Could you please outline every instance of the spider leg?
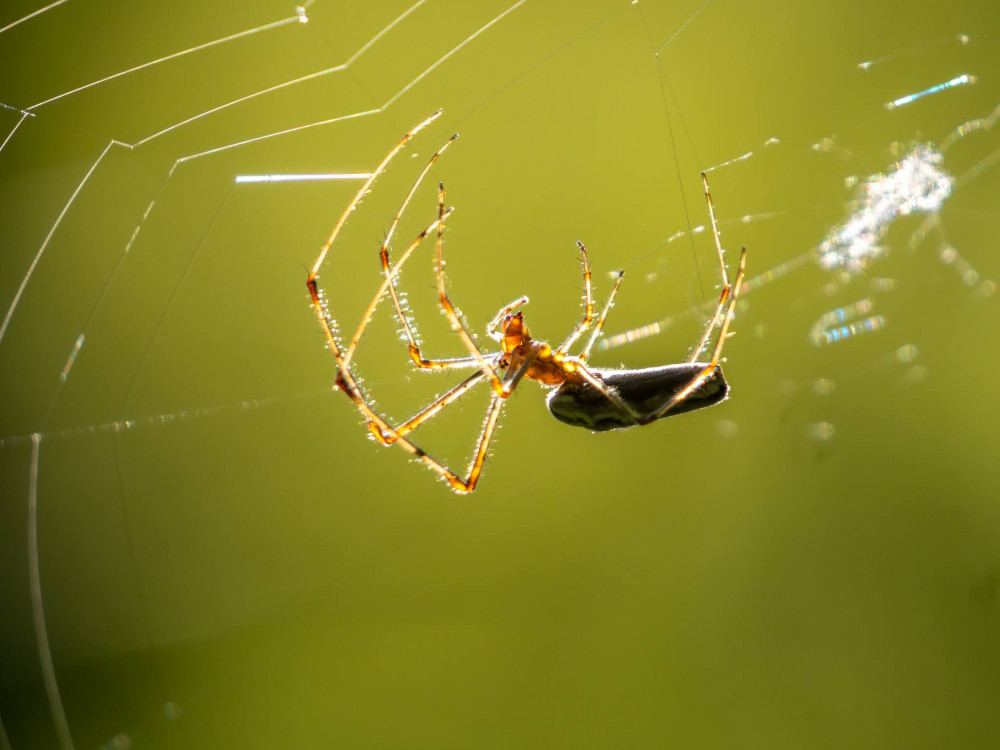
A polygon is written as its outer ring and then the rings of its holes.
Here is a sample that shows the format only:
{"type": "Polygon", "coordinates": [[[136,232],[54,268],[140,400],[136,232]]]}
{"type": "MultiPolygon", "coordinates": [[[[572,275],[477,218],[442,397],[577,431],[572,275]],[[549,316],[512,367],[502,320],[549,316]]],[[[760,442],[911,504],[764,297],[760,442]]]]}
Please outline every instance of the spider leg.
{"type": "Polygon", "coordinates": [[[488,449],[504,400],[494,392],[486,421],[478,442],[476,454],[466,477],[461,477],[444,464],[431,456],[404,436],[406,431],[411,431],[438,413],[445,406],[451,403],[486,376],[482,371],[465,381],[401,427],[403,434],[395,429],[380,415],[369,404],[351,371],[345,364],[337,343],[332,320],[327,311],[325,303],[314,287],[310,286],[314,307],[329,346],[335,357],[338,369],[335,388],[345,393],[366,419],[370,433],[381,443],[398,445],[444,479],[457,492],[472,492],[483,469],[488,449]]]}
{"type": "Polygon", "coordinates": [[[443,183],[439,183],[438,204],[438,214],[435,262],[435,273],[437,280],[439,303],[452,328],[459,336],[472,356],[478,363],[481,369],[488,377],[496,394],[500,394],[503,390],[503,386],[495,368],[486,358],[470,335],[448,295],[445,280],[443,252],[443,237],[444,221],[451,212],[444,209],[444,188],[443,183]]]}
{"type": "Polygon", "coordinates": [[[728,334],[728,330],[733,317],[738,295],[744,279],[745,271],[746,250],[744,246],[741,251],[738,273],[722,318],[722,322],[720,332],[710,360],[700,372],[681,390],[672,397],[667,403],[643,420],[644,423],[659,419],[704,383],[706,379],[710,377],[720,361],[723,347],[728,334]]]}
{"type": "Polygon", "coordinates": [[[731,291],[728,281],[721,293],[719,301],[713,313],[706,326],[704,333],[686,361],[690,363],[695,362],[705,349],[712,333],[717,325],[724,310],[731,291]]]}
{"type": "Polygon", "coordinates": [[[592,348],[603,328],[607,316],[624,277],[624,270],[619,270],[615,283],[602,311],[596,323],[589,339],[585,347],[578,357],[582,362],[586,362],[590,354],[592,348]]]}
{"type": "Polygon", "coordinates": [[[315,284],[315,280],[334,241],[339,234],[350,215],[357,207],[379,177],[386,169],[391,161],[414,135],[436,119],[442,114],[443,110],[438,110],[405,134],[396,146],[390,151],[372,174],[365,182],[340,217],[327,240],[324,244],[309,274],[308,283],[311,289],[315,284]]]}
{"type": "Polygon", "coordinates": [[[457,478],[448,480],[452,488],[460,492],[473,492],[481,474],[487,455],[488,449],[500,415],[505,399],[498,393],[494,392],[489,410],[479,439],[475,456],[470,466],[467,476],[464,480],[457,478]]]}
{"type": "Polygon", "coordinates": [[[614,389],[610,387],[600,378],[592,372],[582,360],[575,358],[568,358],[567,363],[570,363],[571,371],[577,372],[594,388],[600,392],[620,409],[631,417],[636,425],[642,425],[646,423],[643,416],[631,405],[622,399],[614,389]]]}
{"type": "Polygon", "coordinates": [[[445,281],[443,253],[443,227],[446,216],[444,208],[444,190],[443,183],[439,183],[438,211],[439,215],[435,260],[435,271],[437,279],[440,304],[453,329],[457,331],[470,352],[480,364],[482,376],[489,378],[493,389],[490,406],[479,438],[475,455],[470,465],[467,476],[463,479],[456,476],[446,477],[451,487],[458,492],[473,492],[483,469],[488,454],[488,450],[507,395],[494,367],[484,356],[472,339],[448,296],[445,281]]]}
{"type": "MultiPolygon", "coordinates": [[[[465,477],[461,477],[444,464],[435,459],[409,440],[390,431],[393,438],[390,443],[400,446],[445,480],[452,489],[460,493],[468,493],[474,490],[481,475],[489,447],[504,401],[499,395],[494,393],[484,426],[477,444],[476,454],[465,477]]],[[[367,404],[360,400],[364,405],[363,411],[367,410],[367,404]]]]}
{"type": "Polygon", "coordinates": [[[338,236],[350,215],[357,207],[379,177],[387,168],[391,161],[414,135],[442,115],[442,110],[438,110],[409,131],[385,157],[362,186],[341,215],[323,246],[307,277],[307,285],[314,309],[327,337],[328,345],[336,358],[339,372],[338,381],[346,372],[347,380],[352,387],[355,385],[347,367],[349,356],[345,362],[336,333],[336,325],[329,313],[318,286],[318,278],[319,272],[332,245],[338,236]]]}
{"type": "MultiPolygon", "coordinates": [[[[443,207],[443,187],[439,192],[439,208],[437,220],[427,227],[404,251],[397,262],[384,273],[381,285],[370,303],[354,336],[345,350],[338,339],[336,323],[330,314],[326,300],[318,285],[318,274],[330,249],[349,217],[393,158],[416,133],[441,115],[439,110],[408,132],[383,160],[344,210],[308,274],[307,287],[313,308],[337,366],[335,389],[342,391],[362,414],[373,437],[383,444],[395,444],[417,459],[460,492],[471,492],[478,482],[504,401],[499,394],[499,379],[492,365],[475,346],[467,332],[461,329],[475,353],[473,359],[481,370],[452,389],[398,428],[393,428],[368,400],[350,367],[351,358],[373,312],[387,291],[394,283],[403,265],[420,243],[434,230],[439,230],[436,266],[441,295],[445,300],[441,248],[442,223],[451,213],[443,207]],[[404,436],[431,418],[487,377],[495,383],[491,402],[475,454],[466,476],[462,477],[404,436]]],[[[449,302],[450,319],[461,328],[457,314],[449,302]]]]}
{"type": "MultiPolygon", "coordinates": [[[[396,290],[399,272],[388,288],[399,323],[407,340],[410,357],[418,368],[435,370],[474,367],[479,366],[479,361],[474,357],[439,359],[427,359],[422,356],[416,336],[409,318],[405,312],[396,290]]],[[[426,175],[437,160],[453,141],[458,138],[458,134],[451,136],[429,160],[414,182],[400,206],[388,231],[380,251],[380,258],[384,276],[388,278],[391,274],[389,254],[390,243],[403,214],[426,175]]]]}
{"type": "Polygon", "coordinates": [[[712,317],[711,317],[701,338],[687,361],[695,363],[707,345],[712,332],[719,323],[721,314],[725,308],[727,299],[731,292],[724,256],[724,252],[722,247],[706,172],[702,172],[701,175],[708,208],[713,237],[720,266],[722,281],[722,290],[719,302],[712,317]]]}
{"type": "Polygon", "coordinates": [[[578,240],[577,244],[580,250],[583,268],[583,274],[585,286],[585,298],[583,319],[569,336],[555,352],[557,358],[564,357],[571,345],[589,328],[594,316],[594,310],[592,294],[591,272],[586,248],[582,242],[578,240]]]}
{"type": "Polygon", "coordinates": [[[476,373],[438,399],[404,424],[394,430],[392,436],[375,436],[385,444],[399,443],[405,449],[422,460],[426,465],[445,479],[454,491],[467,494],[475,489],[484,467],[490,444],[505,400],[499,393],[493,393],[482,431],[476,445],[476,451],[465,477],[461,477],[411,443],[403,436],[438,414],[447,406],[455,401],[476,385],[486,379],[487,373],[481,371],[476,373]]]}
{"type": "Polygon", "coordinates": [[[703,171],[701,174],[702,181],[707,203],[712,231],[713,237],[717,252],[717,256],[720,264],[720,271],[722,283],[725,287],[729,287],[728,273],[725,262],[724,253],[721,243],[720,235],[715,214],[714,205],[711,197],[709,185],[707,177],[707,172],[703,171]]]}
{"type": "Polygon", "coordinates": [[[350,399],[364,416],[372,435],[381,442],[387,443],[389,438],[412,455],[419,458],[430,468],[451,483],[459,477],[442,464],[429,456],[421,449],[396,433],[380,415],[376,413],[368,403],[349,368],[345,366],[336,338],[333,321],[327,311],[326,305],[313,283],[309,287],[313,304],[330,349],[336,359],[338,371],[335,383],[335,389],[340,390],[350,399]]]}
{"type": "Polygon", "coordinates": [[[531,353],[527,356],[522,356],[518,354],[511,355],[502,383],[503,383],[501,394],[504,397],[509,396],[521,381],[538,358],[538,353],[531,353]]]}
{"type": "Polygon", "coordinates": [[[439,210],[439,218],[433,222],[417,236],[400,256],[400,258],[384,277],[375,295],[367,307],[355,332],[348,346],[343,355],[343,363],[345,367],[349,365],[359,342],[377,307],[399,274],[403,266],[418,246],[435,230],[439,230],[443,222],[451,213],[453,209],[443,210],[439,210]]]}
{"type": "Polygon", "coordinates": [[[500,310],[487,326],[487,334],[491,337],[499,340],[502,336],[499,329],[504,320],[508,314],[518,307],[529,302],[528,296],[522,296],[510,304],[500,310]]]}
{"type": "Polygon", "coordinates": [[[623,399],[599,377],[589,369],[581,358],[567,358],[565,364],[569,372],[576,372],[594,388],[599,391],[625,414],[629,415],[636,425],[648,424],[662,417],[684,400],[710,377],[718,365],[733,315],[739,291],[743,283],[745,271],[746,248],[742,249],[738,273],[723,313],[721,330],[710,361],[678,392],[662,406],[649,414],[640,414],[634,406],[623,399]]]}
{"type": "Polygon", "coordinates": [[[404,423],[392,429],[395,437],[391,436],[382,442],[390,444],[400,437],[411,432],[440,413],[444,408],[454,402],[486,378],[486,373],[479,371],[451,389],[404,423]]]}
{"type": "MultiPolygon", "coordinates": [[[[491,396],[491,403],[477,444],[475,453],[465,477],[460,477],[447,467],[434,459],[408,441],[405,437],[398,436],[395,440],[404,448],[422,460],[426,465],[445,479],[454,491],[461,493],[468,493],[474,490],[479,480],[488,454],[488,450],[505,401],[499,393],[494,392],[491,396]]],[[[475,385],[487,378],[488,373],[481,370],[457,386],[399,428],[409,432],[437,414],[446,406],[453,402],[475,385]]]]}

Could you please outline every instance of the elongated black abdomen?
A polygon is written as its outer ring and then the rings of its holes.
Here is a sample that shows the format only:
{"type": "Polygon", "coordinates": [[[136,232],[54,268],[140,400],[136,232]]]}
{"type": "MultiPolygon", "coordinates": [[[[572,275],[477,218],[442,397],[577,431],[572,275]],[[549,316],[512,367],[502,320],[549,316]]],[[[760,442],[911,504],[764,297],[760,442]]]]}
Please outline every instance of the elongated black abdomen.
{"type": "MultiPolygon", "coordinates": [[[[690,384],[705,367],[706,363],[684,363],[637,370],[595,370],[591,371],[642,417],[647,417],[666,404],[671,398],[690,384]]],[[[634,418],[597,389],[588,384],[565,382],[552,392],[547,401],[549,410],[559,421],[597,431],[604,431],[632,427],[638,425],[634,418]]],[[[727,399],[729,388],[718,365],[710,376],[698,387],[663,416],[671,416],[717,404],[727,399]]]]}

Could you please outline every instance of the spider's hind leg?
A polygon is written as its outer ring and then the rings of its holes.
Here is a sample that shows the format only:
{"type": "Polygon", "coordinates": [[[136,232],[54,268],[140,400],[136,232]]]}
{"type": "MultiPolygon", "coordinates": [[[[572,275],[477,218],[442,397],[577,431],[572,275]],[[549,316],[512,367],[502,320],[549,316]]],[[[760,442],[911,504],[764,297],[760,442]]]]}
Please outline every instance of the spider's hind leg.
{"type": "Polygon", "coordinates": [[[732,291],[725,262],[725,255],[722,246],[706,172],[702,171],[701,176],[709,214],[713,238],[720,267],[722,288],[719,301],[712,316],[707,323],[705,331],[687,361],[696,362],[706,347],[713,331],[720,322],[720,316],[725,308],[727,300],[732,291]]]}
{"type": "MultiPolygon", "coordinates": [[[[683,401],[712,375],[721,360],[721,355],[735,311],[735,307],[740,289],[743,283],[745,273],[746,247],[742,248],[737,276],[731,287],[731,293],[727,284],[727,292],[722,293],[724,303],[728,292],[728,303],[724,308],[720,331],[712,356],[709,361],[695,377],[681,390],[677,393],[665,404],[648,417],[647,421],[653,421],[660,418],[683,401]]],[[[719,316],[718,310],[712,320],[716,320],[719,316]]]]}

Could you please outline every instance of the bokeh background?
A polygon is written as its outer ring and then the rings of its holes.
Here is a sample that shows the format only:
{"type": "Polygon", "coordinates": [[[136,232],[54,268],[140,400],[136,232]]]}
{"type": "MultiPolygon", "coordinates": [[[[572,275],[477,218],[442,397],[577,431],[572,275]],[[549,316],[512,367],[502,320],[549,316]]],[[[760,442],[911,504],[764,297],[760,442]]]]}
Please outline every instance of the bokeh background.
{"type": "MultiPolygon", "coordinates": [[[[49,98],[163,56],[297,15],[273,1],[140,3],[70,1],[0,34],[0,102],[30,112],[0,152],[0,299],[5,312],[54,226],[0,344],[2,747],[831,747],[995,747],[1000,680],[1000,501],[997,490],[996,296],[1000,129],[974,131],[948,148],[942,168],[960,179],[930,232],[915,236],[927,216],[904,217],[887,228],[883,257],[852,279],[819,268],[809,252],[851,215],[856,179],[885,172],[916,143],[935,142],[1000,105],[1000,16],[991,2],[652,2],[346,2],[318,0],[297,20],[169,60],[47,103],[49,98]],[[379,282],[378,244],[422,163],[453,131],[462,133],[405,215],[399,238],[411,238],[435,217],[437,179],[455,208],[444,244],[453,296],[477,332],[502,305],[526,293],[532,333],[559,342],[580,317],[579,239],[588,243],[599,301],[620,267],[627,275],[606,329],[610,335],[660,321],[661,333],[595,352],[596,365],[642,367],[685,359],[719,284],[698,172],[754,150],[754,156],[710,173],[728,259],[745,243],[754,284],[741,302],[724,364],[733,393],[725,405],[622,433],[593,435],[550,418],[541,388],[527,382],[509,402],[479,489],[460,498],[398,449],[374,446],[348,400],[329,390],[335,373],[304,289],[307,268],[359,184],[343,182],[235,185],[236,175],[370,171],[406,130],[440,107],[446,113],[417,137],[352,218],[320,276],[338,322],[350,332],[379,282]],[[864,300],[880,329],[818,347],[809,337],[822,316],[864,300]],[[884,103],[967,73],[979,80],[888,112],[884,103]],[[338,69],[184,122],[228,102],[339,65],[338,69]],[[64,381],[61,377],[80,334],[86,337],[64,381]]],[[[385,412],[403,419],[457,380],[413,371],[386,304],[358,348],[357,369],[385,412]]],[[[429,354],[464,354],[436,308],[429,245],[420,250],[401,281],[429,354]]],[[[417,443],[458,468],[467,464],[485,409],[479,393],[416,433],[417,443]]],[[[38,9],[37,3],[8,0],[0,26],[38,9]]],[[[0,135],[7,137],[23,114],[1,110],[0,135]]]]}

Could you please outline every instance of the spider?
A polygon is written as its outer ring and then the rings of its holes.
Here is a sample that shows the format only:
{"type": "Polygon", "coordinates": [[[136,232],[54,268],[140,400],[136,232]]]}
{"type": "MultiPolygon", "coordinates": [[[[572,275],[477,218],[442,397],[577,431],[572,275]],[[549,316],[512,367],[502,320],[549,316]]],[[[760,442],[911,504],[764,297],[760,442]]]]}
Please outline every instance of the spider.
{"type": "Polygon", "coordinates": [[[718,404],[728,397],[729,388],[719,363],[744,275],[746,250],[742,249],[736,280],[730,284],[705,172],[702,180],[722,276],[722,290],[717,306],[691,356],[685,362],[638,370],[592,368],[586,363],[625,275],[619,270],[611,292],[595,322],[589,260],[585,246],[579,242],[585,291],[583,319],[557,348],[530,336],[520,307],[529,301],[523,296],[500,310],[487,327],[487,335],[501,346],[499,352],[483,352],[472,338],[450,298],[445,280],[442,240],[445,222],[454,209],[445,207],[443,183],[438,186],[438,217],[407,246],[394,263],[390,262],[389,248],[395,229],[426,174],[457,136],[452,136],[428,161],[405,197],[390,226],[380,250],[382,281],[349,342],[344,347],[317,279],[326,257],[348,218],[392,160],[413,136],[440,116],[441,109],[410,130],[383,159],[342,213],[308,274],[307,285],[315,313],[337,365],[334,389],[342,391],[364,416],[371,435],[382,445],[398,445],[424,464],[460,493],[473,492],[480,478],[497,423],[506,400],[523,380],[533,380],[552,389],[546,403],[551,413],[562,422],[599,432],[645,425],[661,418],[718,404]],[[351,367],[354,354],[375,309],[389,293],[414,366],[424,370],[474,369],[474,373],[402,424],[394,425],[381,415],[360,385],[351,367]],[[468,351],[470,356],[447,359],[425,358],[398,296],[395,286],[403,266],[418,246],[432,234],[436,236],[435,273],[440,308],[468,351]],[[485,380],[493,391],[486,417],[467,473],[463,477],[411,441],[408,435],[485,380]],[[695,361],[706,348],[716,326],[720,329],[708,362],[695,361]],[[570,348],[591,328],[588,341],[579,354],[570,355],[570,348]]]}

